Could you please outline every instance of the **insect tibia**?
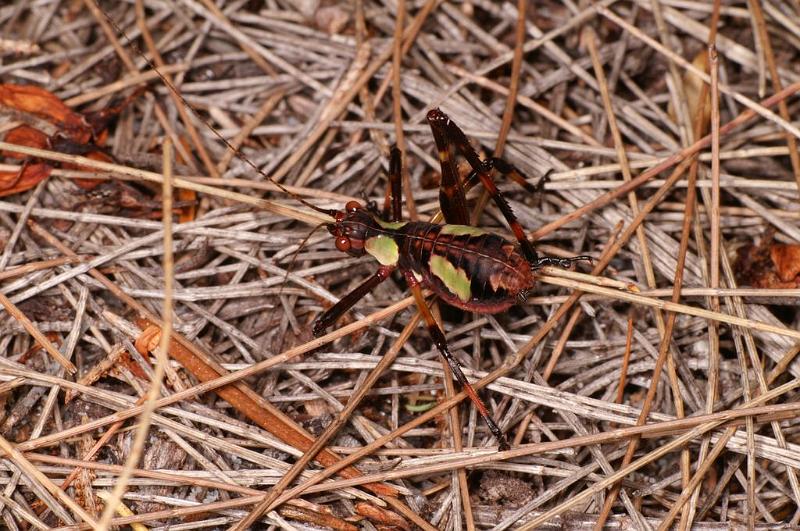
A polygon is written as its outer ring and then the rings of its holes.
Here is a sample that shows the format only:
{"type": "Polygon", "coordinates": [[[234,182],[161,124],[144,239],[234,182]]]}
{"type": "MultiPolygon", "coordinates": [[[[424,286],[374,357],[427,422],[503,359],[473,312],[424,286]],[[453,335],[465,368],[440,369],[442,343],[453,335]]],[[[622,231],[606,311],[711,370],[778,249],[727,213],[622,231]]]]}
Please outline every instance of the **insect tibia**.
{"type": "Polygon", "coordinates": [[[575,262],[582,261],[586,261],[593,265],[594,259],[586,254],[574,257],[567,258],[547,257],[547,256],[539,258],[531,263],[531,269],[536,270],[548,266],[558,266],[567,270],[575,262]]]}

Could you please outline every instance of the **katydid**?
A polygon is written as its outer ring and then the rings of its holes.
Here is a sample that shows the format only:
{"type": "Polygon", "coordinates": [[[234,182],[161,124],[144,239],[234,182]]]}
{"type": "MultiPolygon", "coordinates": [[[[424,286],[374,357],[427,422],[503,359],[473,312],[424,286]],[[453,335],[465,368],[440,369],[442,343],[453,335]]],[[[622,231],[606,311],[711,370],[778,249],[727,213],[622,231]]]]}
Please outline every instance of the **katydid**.
{"type": "MultiPolygon", "coordinates": [[[[160,71],[139,51],[143,58],[186,108],[192,111],[236,156],[283,192],[315,211],[331,218],[326,227],[334,237],[336,248],[353,256],[371,255],[381,264],[376,272],[319,317],[313,327],[313,335],[320,335],[357,302],[397,270],[402,273],[413,295],[435,345],[497,440],[501,449],[509,448],[506,438],[465,376],[459,363],[449,350],[445,336],[424,300],[422,289],[428,288],[445,303],[463,310],[484,313],[501,312],[524,300],[535,284],[534,270],[547,265],[568,267],[575,261],[592,261],[588,256],[558,258],[538,255],[508,203],[495,185],[492,173],[497,171],[534,193],[538,192],[545,179],[534,187],[517,168],[500,158],[494,157],[482,160],[470,144],[462,130],[440,109],[429,110],[427,117],[438,151],[442,177],[439,197],[445,224],[401,221],[401,153],[394,147],[391,152],[388,187],[382,215],[376,215],[355,201],[348,202],[343,210],[323,209],[307,201],[267,175],[204,120],[160,71]],[[505,218],[517,242],[512,242],[499,235],[470,226],[465,191],[478,182],[482,184],[505,218]],[[457,153],[464,157],[473,170],[462,183],[454,161],[457,153]]],[[[120,34],[125,34],[106,14],[107,19],[120,34]]]]}
{"type": "Polygon", "coordinates": [[[564,259],[538,256],[508,204],[497,188],[491,175],[493,168],[535,192],[535,190],[515,167],[499,158],[481,160],[469,143],[464,133],[441,110],[433,109],[427,115],[438,149],[442,172],[440,203],[446,224],[401,221],[400,201],[401,153],[395,148],[391,151],[390,184],[381,218],[355,201],[348,202],[343,210],[331,212],[334,221],[326,226],[334,237],[337,249],[356,257],[368,254],[381,263],[376,272],[319,317],[312,328],[315,335],[320,335],[359,300],[398,269],[402,273],[416,300],[434,343],[449,365],[455,377],[473,402],[502,449],[509,448],[506,438],[465,376],[459,363],[449,350],[444,334],[425,303],[420,289],[428,288],[445,303],[463,310],[484,313],[500,312],[523,300],[535,284],[534,271],[542,266],[556,264],[567,268],[573,261],[592,260],[587,255],[564,259]],[[466,182],[467,186],[479,179],[504,216],[517,240],[516,244],[499,235],[467,225],[469,219],[463,183],[459,180],[454,161],[457,150],[473,168],[466,182]]]}

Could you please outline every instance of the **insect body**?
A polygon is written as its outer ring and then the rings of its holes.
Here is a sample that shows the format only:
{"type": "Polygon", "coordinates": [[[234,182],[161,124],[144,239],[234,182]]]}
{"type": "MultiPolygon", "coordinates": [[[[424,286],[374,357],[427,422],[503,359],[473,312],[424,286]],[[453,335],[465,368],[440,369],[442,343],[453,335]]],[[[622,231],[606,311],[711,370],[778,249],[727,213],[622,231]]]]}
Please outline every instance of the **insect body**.
{"type": "MultiPolygon", "coordinates": [[[[314,325],[313,333],[318,336],[358,301],[397,270],[403,274],[435,345],[499,443],[501,449],[509,448],[504,434],[493,420],[487,408],[468,381],[455,357],[450,353],[444,333],[433,317],[422,294],[422,288],[427,287],[445,303],[466,310],[487,313],[503,311],[522,299],[534,284],[533,270],[548,264],[567,266],[574,260],[590,260],[586,257],[562,259],[538,256],[508,204],[498,190],[491,176],[495,169],[531,191],[536,191],[513,166],[498,158],[480,159],[461,130],[441,111],[433,108],[427,116],[437,146],[442,170],[440,202],[445,221],[444,225],[401,221],[401,158],[399,150],[393,149],[390,164],[390,181],[382,216],[376,216],[356,202],[347,203],[344,210],[327,210],[314,205],[265,173],[207,123],[209,129],[242,161],[283,192],[307,207],[333,220],[326,227],[336,238],[336,248],[355,256],[371,254],[380,264],[376,272],[320,316],[314,325]],[[483,185],[509,224],[517,243],[470,226],[464,190],[479,182],[483,185]],[[466,159],[473,171],[462,184],[453,161],[456,150],[466,159]]],[[[141,56],[187,109],[204,121],[174,86],[140,50],[141,56]]],[[[259,505],[246,521],[253,521],[267,505],[259,505]]],[[[118,25],[108,19],[118,33],[125,34],[118,25]]],[[[287,476],[291,482],[292,472],[293,468],[287,476]]]]}
{"type": "Polygon", "coordinates": [[[465,225],[441,225],[423,222],[385,222],[375,218],[356,202],[347,204],[346,214],[342,220],[329,225],[329,230],[337,239],[337,248],[357,257],[369,253],[384,266],[393,266],[412,273],[417,281],[432,291],[447,304],[464,310],[485,313],[495,313],[503,311],[522,300],[535,281],[532,269],[515,244],[496,234],[465,225]]]}
{"type": "Polygon", "coordinates": [[[494,169],[535,192],[516,168],[499,158],[481,160],[459,128],[441,111],[434,109],[427,114],[437,146],[442,169],[440,201],[446,224],[401,221],[400,180],[401,171],[400,152],[392,149],[389,174],[390,182],[381,218],[354,201],[348,202],[344,210],[326,211],[334,219],[326,228],[335,238],[336,248],[353,256],[372,255],[381,265],[375,273],[318,318],[313,329],[314,335],[320,335],[361,298],[397,270],[404,275],[435,344],[502,448],[509,448],[504,435],[492,419],[486,406],[468,382],[455,358],[450,352],[443,332],[433,317],[422,295],[422,287],[428,288],[445,303],[465,310],[483,313],[496,313],[507,309],[524,298],[534,284],[534,271],[545,265],[555,264],[567,267],[576,260],[592,260],[586,256],[563,259],[538,256],[508,204],[498,190],[491,175],[494,169]],[[469,226],[464,188],[479,181],[483,184],[507,221],[517,239],[515,244],[499,235],[469,226]],[[456,149],[469,162],[473,171],[463,184],[460,180],[453,160],[456,149]]]}

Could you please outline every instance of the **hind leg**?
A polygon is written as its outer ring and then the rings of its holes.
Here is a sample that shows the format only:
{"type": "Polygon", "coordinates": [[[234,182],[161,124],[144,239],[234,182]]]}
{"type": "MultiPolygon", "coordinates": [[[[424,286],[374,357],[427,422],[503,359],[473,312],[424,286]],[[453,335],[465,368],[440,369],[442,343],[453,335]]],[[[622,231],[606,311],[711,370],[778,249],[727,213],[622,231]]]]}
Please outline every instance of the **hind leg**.
{"type": "Polygon", "coordinates": [[[428,120],[434,133],[435,138],[441,138],[451,151],[455,151],[459,153],[465,158],[472,168],[472,172],[466,181],[479,180],[504,217],[518,242],[525,258],[530,263],[532,268],[536,268],[551,264],[557,264],[563,266],[577,260],[592,260],[585,256],[576,257],[569,259],[560,259],[548,257],[539,257],[508,202],[499,190],[492,175],[494,169],[533,193],[538,193],[544,185],[547,175],[535,186],[528,183],[525,177],[516,167],[500,158],[493,157],[485,161],[481,160],[463,132],[446,114],[437,109],[433,109],[428,114],[428,120]]]}
{"type": "Polygon", "coordinates": [[[502,431],[492,418],[486,405],[474,389],[464,374],[459,363],[449,350],[445,335],[434,318],[424,299],[420,284],[411,272],[405,271],[404,274],[410,289],[415,298],[417,306],[427,326],[429,334],[440,353],[447,362],[455,378],[475,406],[478,412],[486,423],[490,431],[498,441],[499,446],[502,451],[510,448],[506,438],[502,431]]]}

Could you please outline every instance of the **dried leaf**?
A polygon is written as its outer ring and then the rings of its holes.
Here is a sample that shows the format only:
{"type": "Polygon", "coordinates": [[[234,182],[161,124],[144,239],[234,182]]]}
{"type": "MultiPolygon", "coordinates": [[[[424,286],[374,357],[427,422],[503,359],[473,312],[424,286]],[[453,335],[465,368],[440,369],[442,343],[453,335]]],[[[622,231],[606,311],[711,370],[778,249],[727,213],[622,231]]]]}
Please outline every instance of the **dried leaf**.
{"type": "MultiPolygon", "coordinates": [[[[705,82],[691,71],[687,71],[683,77],[683,87],[691,119],[694,120],[700,111],[701,105],[701,96],[705,82]]],[[[692,62],[693,66],[704,72],[708,71],[708,53],[706,49],[702,49],[694,58],[692,62]]],[[[707,90],[702,121],[702,131],[707,131],[711,115],[710,94],[707,90]]],[[[668,111],[669,114],[675,121],[677,113],[670,103],[668,111]]]]}
{"type": "Polygon", "coordinates": [[[735,265],[735,270],[737,282],[742,285],[746,285],[757,287],[768,288],[777,281],[777,277],[774,272],[771,260],[769,256],[769,245],[763,241],[758,245],[747,245],[738,249],[735,265]]]}
{"type": "MultiPolygon", "coordinates": [[[[704,111],[702,116],[703,131],[707,130],[710,121],[711,109],[710,92],[706,90],[706,96],[705,101],[701,101],[701,96],[703,91],[704,81],[688,70],[684,78],[684,86],[686,90],[686,95],[690,113],[693,119],[700,113],[701,107],[704,111]]],[[[694,58],[692,64],[699,69],[705,72],[708,71],[708,51],[702,48],[694,58]]]]}
{"type": "Polygon", "coordinates": [[[800,245],[794,245],[774,244],[770,250],[770,256],[776,268],[778,277],[784,282],[790,282],[796,284],[800,284],[800,245]]]}
{"type": "MultiPolygon", "coordinates": [[[[9,131],[4,138],[5,142],[22,146],[31,147],[41,149],[47,149],[49,146],[49,140],[47,135],[36,129],[27,125],[21,125],[9,131]]],[[[8,158],[22,160],[28,157],[21,153],[3,150],[2,155],[8,158]]]]}
{"type": "Polygon", "coordinates": [[[185,223],[194,221],[196,217],[197,203],[197,193],[193,190],[179,188],[176,192],[177,198],[179,202],[189,203],[188,205],[181,208],[179,215],[179,223],[185,223]]]}
{"type": "MultiPolygon", "coordinates": [[[[22,113],[33,114],[54,123],[60,130],[51,137],[36,129],[26,125],[20,126],[10,131],[5,138],[7,142],[19,145],[40,148],[48,148],[64,153],[85,156],[91,159],[106,162],[115,162],[112,157],[99,150],[97,146],[103,145],[107,136],[106,129],[110,121],[142,93],[143,89],[139,89],[126,98],[99,111],[90,113],[85,117],[81,114],[73,111],[56,96],[47,90],[33,86],[6,84],[0,84],[0,105],[6,106],[22,113]]],[[[75,179],[76,184],[83,189],[91,190],[104,181],[97,179],[75,179]]],[[[24,155],[4,151],[5,156],[15,159],[26,159],[24,155]]],[[[87,171],[91,169],[65,163],[63,167],[87,171]]],[[[28,186],[1,194],[7,195],[28,189],[28,186]]]]}
{"type": "Polygon", "coordinates": [[[87,113],[84,116],[86,121],[90,126],[95,138],[95,144],[99,146],[105,144],[106,136],[106,131],[110,122],[133,102],[137,99],[144,93],[146,86],[143,85],[136,89],[128,96],[124,98],[115,98],[108,106],[101,110],[87,113]]]}
{"type": "Polygon", "coordinates": [[[797,288],[800,284],[800,245],[773,244],[771,235],[766,235],[758,245],[749,245],[739,249],[735,266],[736,277],[740,284],[753,286],[758,288],[775,289],[797,288]]]}
{"type": "MultiPolygon", "coordinates": [[[[72,180],[76,185],[85,190],[91,190],[103,183],[107,181],[107,179],[84,179],[79,178],[72,180]]],[[[86,157],[92,160],[113,163],[115,159],[101,151],[95,150],[85,154],[86,157]]],[[[91,172],[95,170],[80,165],[64,164],[64,168],[70,168],[82,171],[91,172]]]]}
{"type": "Polygon", "coordinates": [[[157,348],[160,340],[161,328],[158,326],[150,324],[146,326],[135,340],[134,345],[138,352],[144,356],[148,356],[151,351],[157,348]]]}
{"type": "Polygon", "coordinates": [[[91,138],[91,131],[89,125],[81,114],[75,112],[64,104],[59,98],[50,92],[39,87],[27,85],[0,84],[0,105],[14,109],[20,112],[32,114],[43,118],[59,126],[63,134],[74,141],[81,143],[87,143],[91,138]]]}
{"type": "Polygon", "coordinates": [[[19,172],[10,172],[0,171],[0,197],[11,195],[29,190],[48,177],[52,172],[52,167],[44,163],[37,163],[33,164],[25,164],[19,172]]]}

